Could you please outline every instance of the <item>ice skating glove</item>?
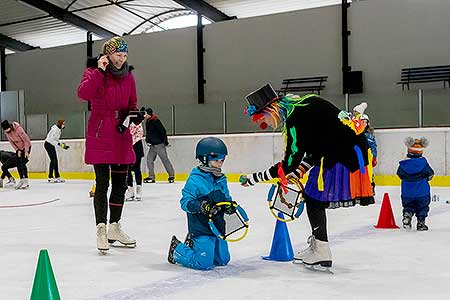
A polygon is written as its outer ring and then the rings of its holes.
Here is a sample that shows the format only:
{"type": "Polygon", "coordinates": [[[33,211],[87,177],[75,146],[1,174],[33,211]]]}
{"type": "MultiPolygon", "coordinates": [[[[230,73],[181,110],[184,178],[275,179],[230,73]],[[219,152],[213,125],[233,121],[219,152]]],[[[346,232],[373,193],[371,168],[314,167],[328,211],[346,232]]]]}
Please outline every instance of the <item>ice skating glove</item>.
{"type": "Polygon", "coordinates": [[[236,212],[237,207],[237,203],[235,201],[231,201],[230,205],[228,205],[224,206],[224,211],[225,213],[230,215],[236,212]]]}
{"type": "Polygon", "coordinates": [[[60,143],[57,145],[60,145],[62,149],[66,150],[70,148],[69,146],[64,143],[60,143]]]}
{"type": "Polygon", "coordinates": [[[216,215],[221,209],[221,207],[215,206],[215,203],[210,201],[204,200],[201,204],[200,208],[202,214],[207,215],[211,214],[212,215],[216,215]]]}

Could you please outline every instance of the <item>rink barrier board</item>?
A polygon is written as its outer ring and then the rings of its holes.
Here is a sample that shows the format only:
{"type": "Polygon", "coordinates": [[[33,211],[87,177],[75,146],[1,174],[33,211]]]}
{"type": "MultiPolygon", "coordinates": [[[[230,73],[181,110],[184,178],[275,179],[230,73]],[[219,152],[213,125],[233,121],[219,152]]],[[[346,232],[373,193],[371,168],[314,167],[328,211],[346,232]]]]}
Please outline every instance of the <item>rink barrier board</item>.
{"type": "MultiPolygon", "coordinates": [[[[395,175],[375,175],[375,181],[376,185],[383,186],[400,186],[400,179],[395,175]]],[[[95,180],[95,174],[90,172],[62,172],[61,177],[65,179],[76,180],[95,180]]],[[[434,176],[430,184],[431,186],[438,187],[450,187],[450,176],[434,176]]],[[[47,179],[47,173],[41,172],[29,172],[29,179],[47,179]]],[[[239,178],[241,174],[226,174],[228,182],[239,182],[239,178]]],[[[167,182],[168,175],[163,173],[156,173],[156,182],[167,182]]],[[[176,181],[186,181],[189,175],[187,174],[177,173],[175,177],[176,181]]],[[[18,178],[18,172],[11,172],[15,178],[18,178]]],[[[306,177],[301,180],[305,185],[307,177],[306,177]]],[[[275,180],[272,180],[267,183],[275,183],[275,180]]],[[[143,178],[147,177],[147,174],[143,173],[143,178]]]]}

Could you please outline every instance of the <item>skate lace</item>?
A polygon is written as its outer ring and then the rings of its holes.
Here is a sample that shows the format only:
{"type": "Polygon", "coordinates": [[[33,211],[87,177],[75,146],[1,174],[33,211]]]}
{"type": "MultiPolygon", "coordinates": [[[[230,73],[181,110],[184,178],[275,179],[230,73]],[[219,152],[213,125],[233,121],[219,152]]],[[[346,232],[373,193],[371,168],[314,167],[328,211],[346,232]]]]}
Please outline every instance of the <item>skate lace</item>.
{"type": "Polygon", "coordinates": [[[97,235],[100,236],[101,239],[106,239],[106,226],[102,226],[98,227],[97,231],[97,235]]]}
{"type": "Polygon", "coordinates": [[[310,247],[313,251],[316,247],[316,241],[314,236],[312,235],[308,237],[307,242],[309,245],[309,249],[310,247]]]}

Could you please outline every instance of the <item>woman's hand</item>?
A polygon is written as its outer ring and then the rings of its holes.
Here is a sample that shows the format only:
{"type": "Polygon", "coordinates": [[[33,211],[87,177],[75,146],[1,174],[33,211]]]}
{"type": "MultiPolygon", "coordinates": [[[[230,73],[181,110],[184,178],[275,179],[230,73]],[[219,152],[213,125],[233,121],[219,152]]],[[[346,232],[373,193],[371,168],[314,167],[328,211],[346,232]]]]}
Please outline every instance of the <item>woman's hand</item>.
{"type": "Polygon", "coordinates": [[[109,63],[108,57],[105,55],[103,55],[98,61],[98,68],[103,69],[101,70],[106,71],[106,67],[109,63]]]}

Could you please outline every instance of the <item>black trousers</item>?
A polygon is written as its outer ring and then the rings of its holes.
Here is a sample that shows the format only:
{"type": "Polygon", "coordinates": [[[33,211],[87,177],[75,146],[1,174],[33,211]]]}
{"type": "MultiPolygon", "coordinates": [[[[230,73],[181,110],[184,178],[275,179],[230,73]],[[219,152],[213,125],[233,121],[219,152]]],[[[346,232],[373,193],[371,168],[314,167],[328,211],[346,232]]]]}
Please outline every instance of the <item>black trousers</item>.
{"type": "Polygon", "coordinates": [[[12,157],[9,159],[2,165],[1,170],[2,170],[1,179],[5,179],[6,177],[10,178],[13,177],[11,173],[9,171],[10,168],[16,168],[17,166],[17,159],[16,157],[12,157]]]}
{"type": "Polygon", "coordinates": [[[53,172],[55,176],[55,178],[59,178],[60,176],[58,168],[58,162],[57,155],[55,147],[51,144],[47,142],[45,142],[44,145],[44,147],[50,159],[49,172],[48,178],[53,178],[53,172]]]}
{"type": "Polygon", "coordinates": [[[108,200],[107,194],[109,186],[110,178],[112,187],[109,199],[110,223],[118,222],[121,218],[126,189],[127,189],[126,182],[128,170],[128,165],[106,164],[95,164],[94,167],[96,178],[96,187],[94,197],[94,207],[96,222],[96,224],[107,222],[108,200]]]}
{"type": "Polygon", "coordinates": [[[142,185],[142,178],[141,165],[142,157],[136,157],[136,162],[132,165],[130,167],[128,171],[127,182],[128,186],[132,187],[133,185],[133,178],[132,173],[133,171],[135,175],[136,185],[142,185]]]}
{"type": "MultiPolygon", "coordinates": [[[[27,178],[28,178],[28,172],[26,164],[28,161],[27,157],[26,159],[25,156],[25,150],[18,150],[16,151],[17,161],[17,168],[19,175],[20,179],[27,178]]],[[[31,147],[30,149],[30,154],[31,152],[31,147]]]]}
{"type": "Polygon", "coordinates": [[[312,235],[318,240],[326,242],[328,241],[327,232],[327,227],[326,206],[329,204],[325,204],[311,198],[305,196],[306,208],[308,217],[311,227],[312,231],[312,235]]]}

